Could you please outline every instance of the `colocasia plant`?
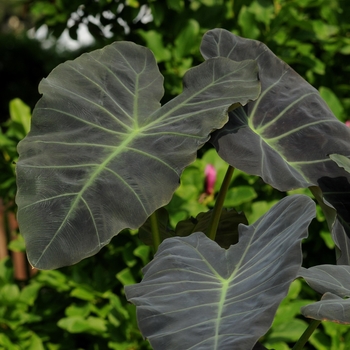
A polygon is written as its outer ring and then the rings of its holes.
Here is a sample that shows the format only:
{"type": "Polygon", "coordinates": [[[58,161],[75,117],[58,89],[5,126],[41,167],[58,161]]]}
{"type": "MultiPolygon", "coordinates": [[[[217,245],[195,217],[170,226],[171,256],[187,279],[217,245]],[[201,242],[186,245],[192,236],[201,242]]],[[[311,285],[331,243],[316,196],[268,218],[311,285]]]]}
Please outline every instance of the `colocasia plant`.
{"type": "Polygon", "coordinates": [[[17,200],[20,230],[24,237],[30,264],[40,269],[52,269],[75,263],[96,253],[124,228],[140,228],[140,235],[157,250],[154,259],[143,269],[144,277],[141,283],[125,287],[126,298],[136,305],[139,328],[155,349],[229,349],[244,350],[261,347],[257,340],[269,330],[278,306],[285,296],[292,281],[299,276],[323,296],[320,301],[302,308],[302,314],[315,320],[293,349],[301,349],[307,338],[322,320],[350,323],[350,193],[350,129],[335,118],[316,90],[260,42],[239,37],[223,29],[214,29],[204,35],[200,50],[206,62],[189,70],[184,76],[182,93],[162,107],[159,102],[163,95],[163,80],[151,51],[130,42],[117,42],[60,65],[40,84],[41,97],[34,110],[30,133],[18,146],[20,156],[17,165],[17,200]],[[281,191],[309,187],[322,207],[337,248],[337,265],[323,265],[306,269],[301,267],[302,259],[301,241],[307,236],[308,225],[315,216],[315,203],[310,197],[303,195],[287,196],[251,226],[244,225],[243,215],[223,208],[223,202],[234,168],[259,176],[267,183],[281,191]],[[196,220],[180,222],[174,232],[166,224],[164,206],[171,200],[184,168],[196,159],[197,150],[209,141],[229,166],[214,207],[211,211],[199,215],[196,220]],[[221,228],[230,225],[232,234],[221,228]]]}

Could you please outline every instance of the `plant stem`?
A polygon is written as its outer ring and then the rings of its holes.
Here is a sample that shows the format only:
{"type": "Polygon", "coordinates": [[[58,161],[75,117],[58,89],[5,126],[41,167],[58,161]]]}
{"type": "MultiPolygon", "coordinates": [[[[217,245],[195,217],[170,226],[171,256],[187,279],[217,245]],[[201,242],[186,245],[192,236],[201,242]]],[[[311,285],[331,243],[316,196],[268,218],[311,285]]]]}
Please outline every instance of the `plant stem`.
{"type": "Polygon", "coordinates": [[[151,228],[152,234],[152,238],[154,254],[157,252],[158,246],[159,246],[161,242],[159,229],[158,222],[157,211],[156,211],[150,216],[151,228]]]}
{"type": "Polygon", "coordinates": [[[304,345],[305,345],[312,334],[321,322],[320,320],[312,320],[308,327],[304,332],[298,341],[294,346],[292,349],[293,350],[299,350],[303,349],[304,345]]]}
{"type": "Polygon", "coordinates": [[[221,215],[221,213],[225,198],[227,191],[229,187],[234,170],[234,167],[233,167],[229,165],[222,184],[218,195],[213,209],[209,225],[208,236],[210,239],[215,240],[217,230],[221,215]]]}

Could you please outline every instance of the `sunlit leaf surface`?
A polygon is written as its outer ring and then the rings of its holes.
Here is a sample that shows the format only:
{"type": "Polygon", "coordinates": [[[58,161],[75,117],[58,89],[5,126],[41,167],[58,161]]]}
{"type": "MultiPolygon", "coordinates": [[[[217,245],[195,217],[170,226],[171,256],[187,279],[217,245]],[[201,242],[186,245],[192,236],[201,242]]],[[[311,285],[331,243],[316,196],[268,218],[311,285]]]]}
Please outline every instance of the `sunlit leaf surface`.
{"type": "Polygon", "coordinates": [[[26,242],[29,260],[33,266],[43,269],[55,268],[75,263],[83,258],[94,254],[122,229],[139,227],[153,211],[167,203],[178,185],[181,171],[195,159],[196,152],[208,139],[210,132],[223,126],[227,121],[227,109],[234,103],[245,104],[259,95],[260,87],[257,78],[257,68],[254,60],[236,63],[226,58],[219,58],[208,61],[188,71],[184,78],[184,92],[161,108],[159,102],[163,94],[163,80],[151,51],[129,42],[118,42],[60,65],[41,83],[39,89],[43,96],[35,107],[30,133],[18,146],[20,157],[17,166],[18,193],[17,197],[19,226],[26,242]]]}
{"type": "Polygon", "coordinates": [[[295,195],[283,199],[267,213],[252,225],[248,226],[243,225],[239,226],[239,242],[226,250],[220,247],[199,231],[186,238],[179,237],[166,239],[160,246],[154,260],[144,268],[144,278],[140,284],[126,286],[127,299],[136,305],[139,327],[143,335],[148,338],[155,350],[172,349],[182,349],[243,350],[252,349],[255,343],[270,327],[276,310],[279,304],[286,295],[290,284],[295,278],[301,265],[302,255],[300,244],[302,239],[307,236],[307,228],[315,213],[315,205],[311,199],[302,195],[295,195]]]}

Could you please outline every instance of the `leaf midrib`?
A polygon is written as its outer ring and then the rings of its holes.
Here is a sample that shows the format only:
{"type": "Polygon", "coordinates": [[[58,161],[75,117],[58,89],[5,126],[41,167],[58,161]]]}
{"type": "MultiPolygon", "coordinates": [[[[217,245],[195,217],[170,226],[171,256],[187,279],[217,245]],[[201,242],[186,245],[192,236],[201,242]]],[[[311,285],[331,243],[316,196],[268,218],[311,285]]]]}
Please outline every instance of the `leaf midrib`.
{"type": "Polygon", "coordinates": [[[129,136],[117,147],[115,151],[110,154],[95,170],[84,185],[81,190],[77,193],[75,198],[72,203],[70,208],[61,224],[41,254],[35,264],[38,265],[40,261],[45,254],[47,250],[51,245],[66,223],[71,214],[74,210],[78,204],[86,190],[86,189],[92,185],[97,177],[106,167],[108,163],[118,155],[123,152],[125,147],[134,140],[136,136],[140,133],[140,130],[138,129],[129,134],[129,136]]]}

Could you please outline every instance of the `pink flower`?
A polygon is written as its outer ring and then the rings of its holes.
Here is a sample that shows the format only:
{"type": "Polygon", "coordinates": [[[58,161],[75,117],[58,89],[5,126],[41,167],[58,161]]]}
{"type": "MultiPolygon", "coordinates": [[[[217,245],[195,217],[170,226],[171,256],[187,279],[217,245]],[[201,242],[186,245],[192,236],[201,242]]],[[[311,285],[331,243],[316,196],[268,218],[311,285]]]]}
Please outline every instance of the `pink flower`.
{"type": "Polygon", "coordinates": [[[208,164],[205,168],[205,190],[206,194],[210,195],[214,193],[214,188],[216,180],[217,174],[216,170],[214,166],[210,164],[208,164]]]}
{"type": "Polygon", "coordinates": [[[349,120],[345,122],[345,124],[346,126],[350,127],[350,120],[349,120]]]}

